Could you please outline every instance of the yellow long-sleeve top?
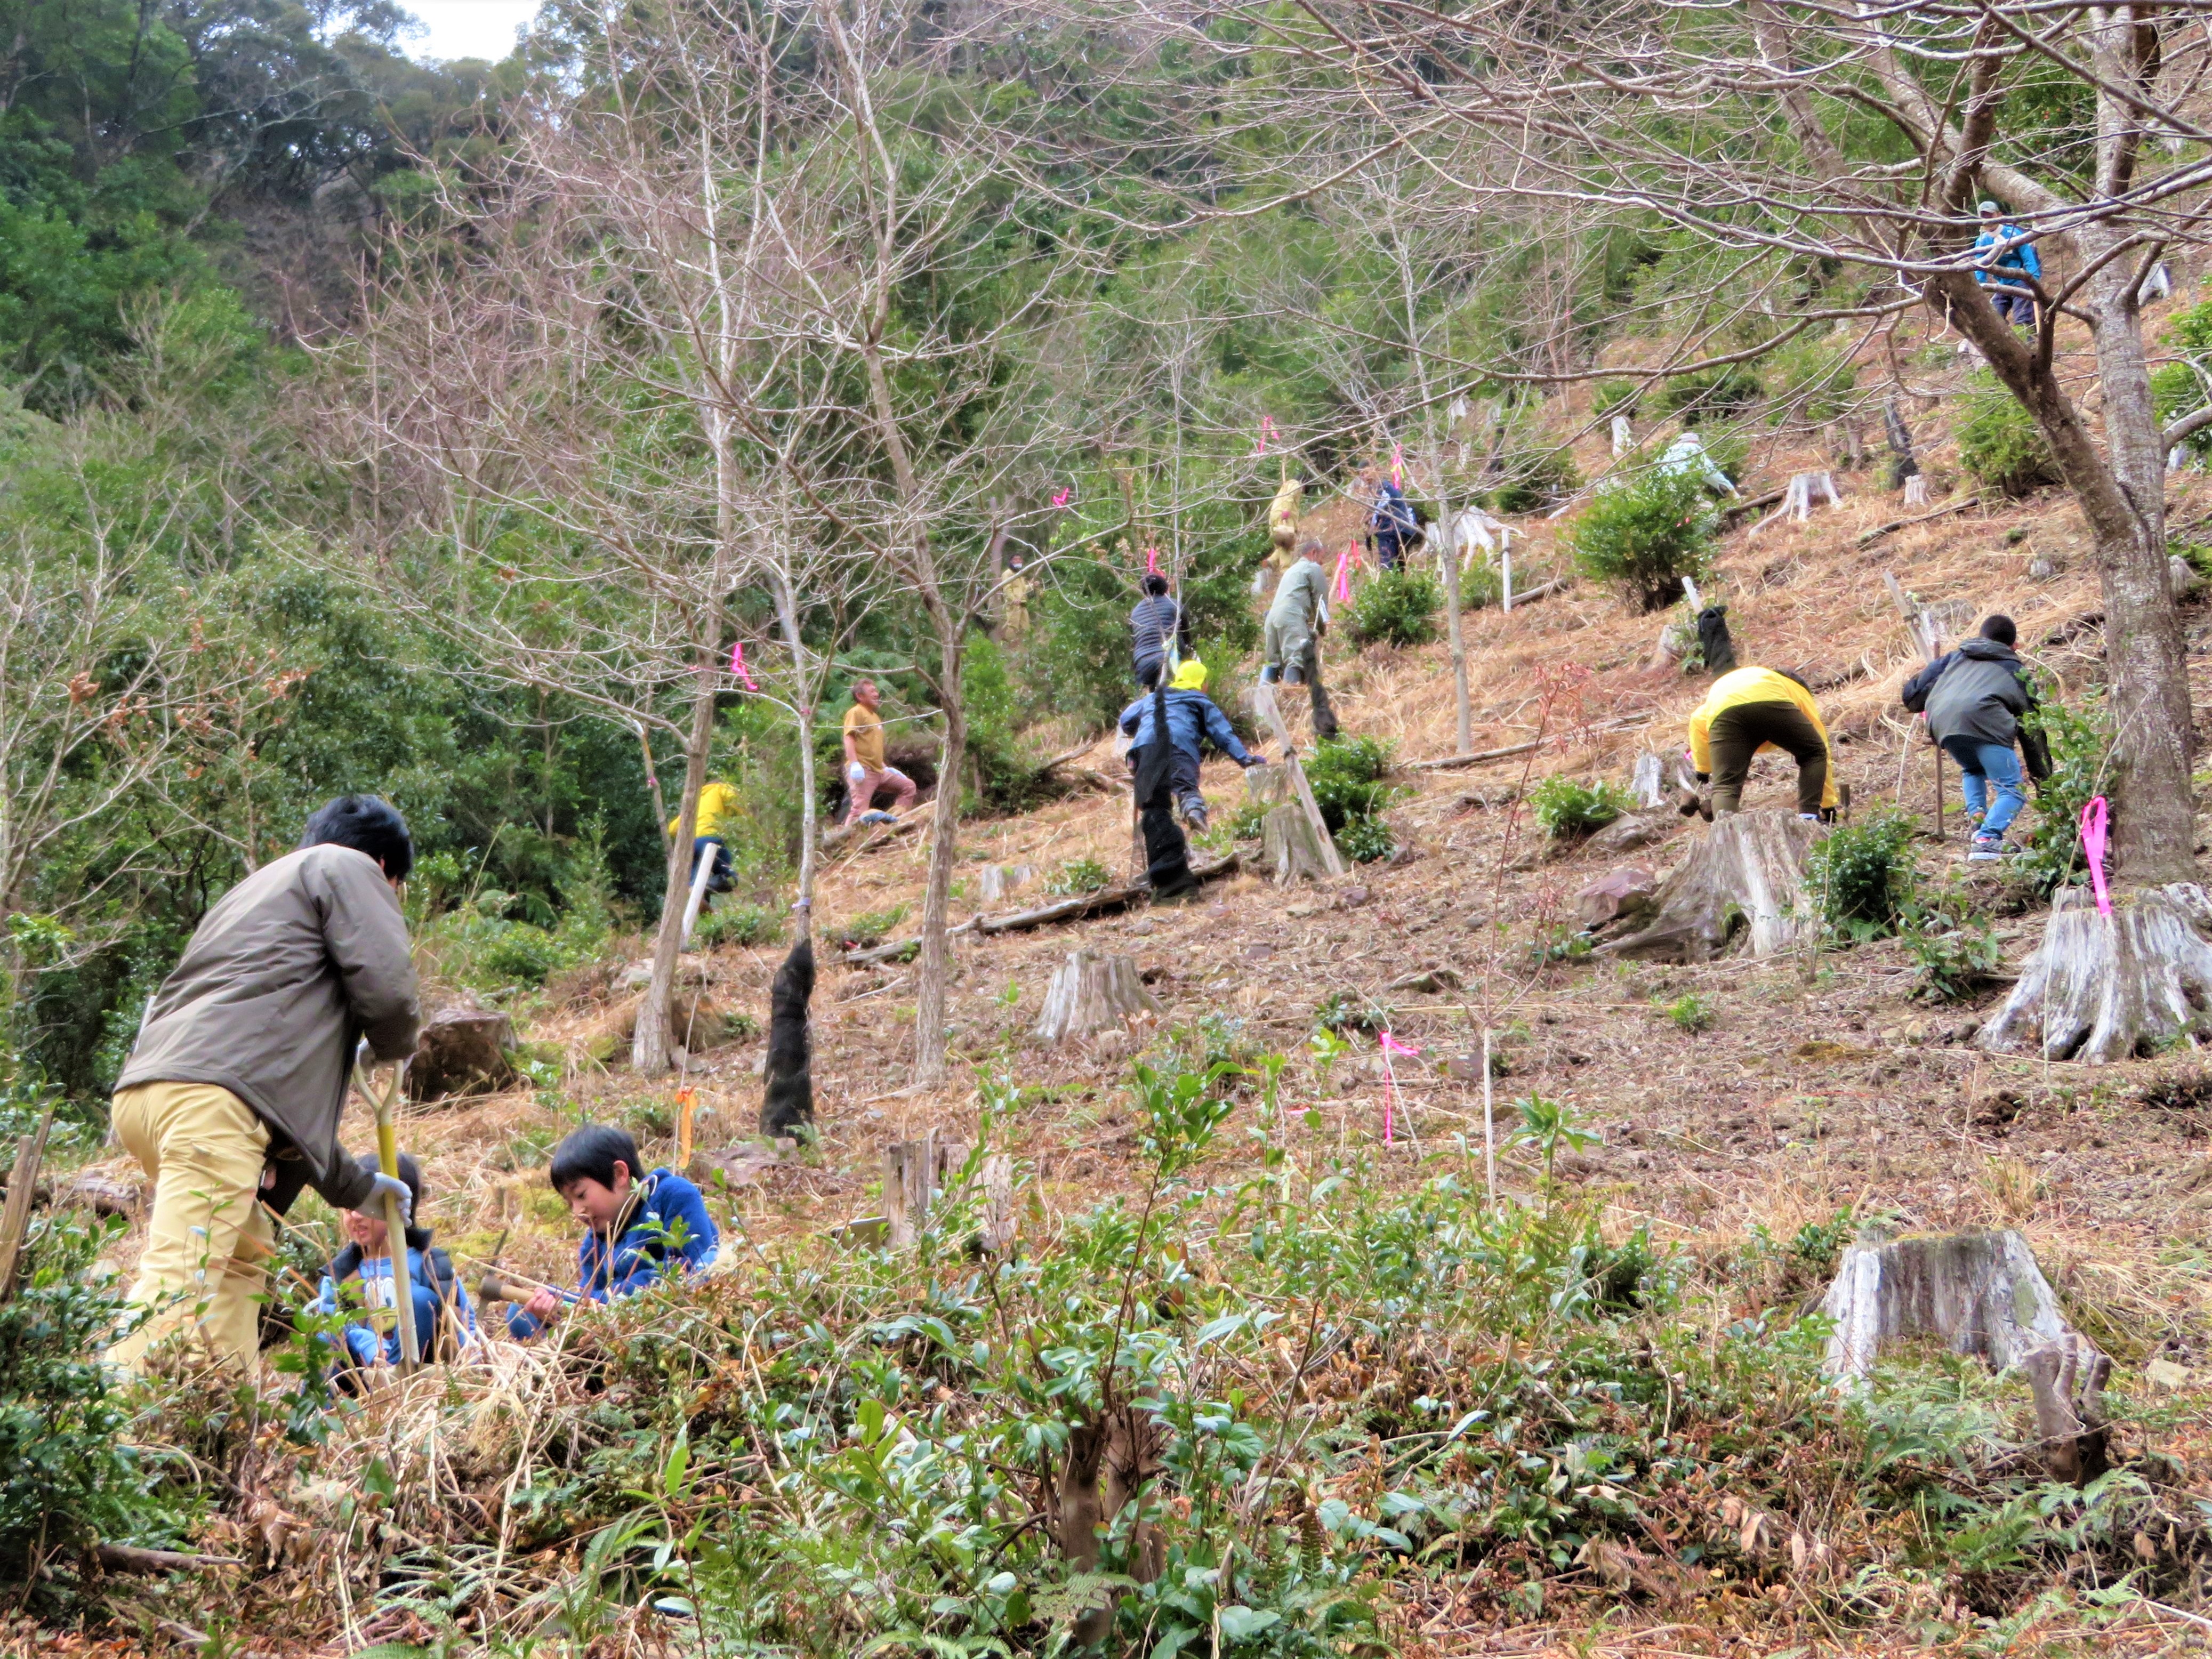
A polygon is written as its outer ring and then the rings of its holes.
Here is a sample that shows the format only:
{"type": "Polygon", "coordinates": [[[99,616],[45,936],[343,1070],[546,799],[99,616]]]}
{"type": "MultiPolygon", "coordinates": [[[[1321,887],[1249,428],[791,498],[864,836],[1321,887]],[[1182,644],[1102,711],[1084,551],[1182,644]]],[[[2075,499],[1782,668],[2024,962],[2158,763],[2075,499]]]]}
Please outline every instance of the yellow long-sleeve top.
{"type": "MultiPolygon", "coordinates": [[[[697,806],[696,836],[701,837],[722,837],[726,825],[733,824],[742,815],[738,793],[729,784],[711,781],[703,785],[697,806]]],[[[680,822],[680,815],[669,822],[668,833],[674,835],[680,822]]]]}
{"type": "MultiPolygon", "coordinates": [[[[1710,734],[1712,720],[1725,709],[1748,704],[1765,702],[1788,702],[1803,712],[1828,747],[1831,763],[1823,793],[1823,807],[1834,807],[1839,801],[1832,744],[1829,739],[1816,702],[1808,690],[1786,676],[1767,668],[1753,666],[1736,669],[1714,681],[1706,698],[1688,720],[1689,746],[1696,771],[1710,774],[1712,770],[1710,734]]],[[[1776,750],[1776,744],[1764,744],[1759,752],[1776,750]]]]}

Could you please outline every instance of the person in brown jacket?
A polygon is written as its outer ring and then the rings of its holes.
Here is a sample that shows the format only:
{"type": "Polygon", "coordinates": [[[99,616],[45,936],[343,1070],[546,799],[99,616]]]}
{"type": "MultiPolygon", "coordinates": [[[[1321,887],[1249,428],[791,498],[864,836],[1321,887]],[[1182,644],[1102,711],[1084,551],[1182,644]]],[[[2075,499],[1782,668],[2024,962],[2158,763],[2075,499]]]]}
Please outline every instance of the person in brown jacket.
{"type": "Polygon", "coordinates": [[[412,1054],[419,1025],[418,992],[398,892],[412,865],[411,838],[398,811],[374,797],[343,796],[310,817],[299,849],[247,876],[210,909],[151,1002],[112,1098],[114,1136],[144,1166],[154,1186],[148,1238],[129,1301],[148,1313],[107,1352],[110,1361],[138,1370],[154,1343],[179,1333],[198,1334],[220,1358],[249,1367],[258,1351],[258,1309],[274,1237],[269,1214],[283,1215],[307,1184],[339,1209],[373,1211],[389,1190],[410,1208],[404,1183],[364,1170],[340,1147],[337,1130],[357,1047],[363,1042],[379,1061],[395,1062],[412,1054]]]}

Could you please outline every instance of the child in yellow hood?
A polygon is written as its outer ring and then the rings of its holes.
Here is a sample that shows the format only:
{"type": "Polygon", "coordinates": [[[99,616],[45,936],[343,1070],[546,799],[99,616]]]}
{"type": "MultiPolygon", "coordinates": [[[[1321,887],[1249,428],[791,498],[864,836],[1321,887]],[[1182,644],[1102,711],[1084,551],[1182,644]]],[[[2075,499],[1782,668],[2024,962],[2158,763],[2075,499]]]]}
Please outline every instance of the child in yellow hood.
{"type": "Polygon", "coordinates": [[[1797,809],[1802,817],[1815,819],[1838,804],[1829,739],[1811,691],[1796,676],[1765,667],[1747,665],[1720,677],[1688,721],[1690,755],[1699,781],[1712,781],[1712,811],[1717,815],[1740,811],[1741,791],[1753,756],[1765,748],[1789,752],[1798,764],[1797,809]]]}

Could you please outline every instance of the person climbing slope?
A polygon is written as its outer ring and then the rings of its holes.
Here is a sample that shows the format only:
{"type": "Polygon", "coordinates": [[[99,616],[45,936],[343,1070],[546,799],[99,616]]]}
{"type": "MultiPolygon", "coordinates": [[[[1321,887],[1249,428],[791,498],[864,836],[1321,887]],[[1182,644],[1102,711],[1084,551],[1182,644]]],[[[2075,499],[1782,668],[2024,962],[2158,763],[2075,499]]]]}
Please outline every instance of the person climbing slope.
{"type": "Polygon", "coordinates": [[[913,780],[887,762],[880,706],[880,692],[874,680],[864,678],[855,684],[853,692],[854,702],[844,717],[842,733],[848,804],[846,823],[849,826],[871,809],[874,795],[884,787],[895,790],[894,811],[904,811],[914,805],[918,789],[913,780]]]}
{"type": "Polygon", "coordinates": [[[1188,618],[1170,592],[1165,576],[1152,572],[1142,578],[1142,596],[1130,615],[1134,677],[1140,686],[1152,690],[1164,673],[1170,672],[1170,655],[1179,659],[1192,650],[1188,618]]]}
{"type": "Polygon", "coordinates": [[[2027,670],[2014,651],[2017,629],[2010,617],[1997,613],[1983,620],[1977,636],[1940,657],[1906,682],[1901,697],[1906,710],[1924,714],[1930,737],[1957,761],[1972,836],[1968,861],[1991,861],[2003,855],[2005,833],[2026,802],[2015,742],[2025,755],[2028,775],[2040,782],[2051,775],[2048,750],[2040,732],[2022,726],[2020,717],[2036,707],[2027,670]]]}
{"type": "Polygon", "coordinates": [[[1999,318],[2021,327],[2032,327],[2036,320],[2036,300],[2029,284],[2041,279],[2040,260],[2032,240],[2026,240],[2021,228],[2003,221],[1998,203],[1984,200],[1978,206],[1980,229],[1973,246],[1977,258],[1976,283],[1987,291],[1999,318]]]}
{"type": "MultiPolygon", "coordinates": [[[[731,832],[744,817],[738,793],[725,781],[714,780],[703,784],[696,808],[693,850],[688,878],[696,880],[700,860],[710,854],[714,860],[707,890],[709,894],[727,892],[732,884],[732,866],[728,845],[731,832]]],[[[666,833],[674,836],[680,824],[680,814],[669,821],[666,833]]]]}
{"type": "Polygon", "coordinates": [[[1284,576],[1265,620],[1263,681],[1310,687],[1314,733],[1317,738],[1334,738],[1339,728],[1322,683],[1318,640],[1328,626],[1328,577],[1319,561],[1326,552],[1319,540],[1309,540],[1301,546],[1298,560],[1284,576]]]}
{"type": "MultiPolygon", "coordinates": [[[[1183,663],[1174,677],[1164,699],[1169,746],[1170,788],[1187,824],[1201,834],[1208,828],[1208,812],[1200,788],[1201,745],[1206,742],[1245,769],[1262,763],[1260,757],[1245,750],[1222,710],[1203,692],[1208,672],[1203,662],[1194,659],[1183,663]]],[[[1133,774],[1143,769],[1146,748],[1158,739],[1154,694],[1134,700],[1120,715],[1121,730],[1133,738],[1128,758],[1133,774]]]]}
{"type": "Polygon", "coordinates": [[[1421,539],[1418,518],[1395,477],[1372,463],[1360,474],[1371,500],[1368,518],[1379,568],[1385,572],[1398,569],[1405,552],[1421,539]]]}
{"type": "Polygon", "coordinates": [[[1829,740],[1810,690],[1794,675],[1765,667],[1747,666],[1719,677],[1688,722],[1690,757],[1700,783],[1711,780],[1711,811],[1716,815],[1736,813],[1753,755],[1771,747],[1791,754],[1798,767],[1796,804],[1800,817],[1816,820],[1838,804],[1829,740]]]}

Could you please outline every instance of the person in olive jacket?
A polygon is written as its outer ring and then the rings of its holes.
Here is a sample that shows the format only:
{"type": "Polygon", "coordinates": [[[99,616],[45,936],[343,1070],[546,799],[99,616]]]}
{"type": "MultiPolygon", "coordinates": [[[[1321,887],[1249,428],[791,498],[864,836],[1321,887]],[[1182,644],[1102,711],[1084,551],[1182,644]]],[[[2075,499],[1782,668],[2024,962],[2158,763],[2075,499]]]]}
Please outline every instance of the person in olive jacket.
{"type": "Polygon", "coordinates": [[[398,891],[412,866],[411,838],[398,812],[380,799],[350,796],[331,801],[310,818],[299,849],[247,876],[209,911],[150,1005],[113,1097],[114,1136],[145,1168],[154,1188],[147,1242],[129,1301],[144,1315],[107,1352],[112,1363],[137,1370],[155,1343],[177,1334],[202,1337],[220,1359],[249,1366],[258,1351],[258,1310],[274,1239],[270,1212],[281,1216],[307,1184],[340,1210],[380,1211],[387,1191],[410,1211],[406,1185],[359,1164],[339,1146],[338,1127],[357,1048],[363,1041],[379,1061],[395,1062],[412,1054],[418,1033],[418,990],[398,891]]]}
{"type": "Polygon", "coordinates": [[[1969,861],[1990,861],[2002,856],[2006,830],[2026,802],[2015,743],[2026,755],[2028,775],[2039,781],[2051,775],[2048,752],[2040,733],[2023,726],[2020,718],[2036,706],[2027,668],[2015,653],[2016,626],[2008,616],[1992,615],[1982,623],[1978,637],[1966,640],[1912,677],[1903,688],[1902,700],[1908,711],[1923,714],[1932,738],[1960,765],[1965,805],[1973,830],[1969,861]]]}

